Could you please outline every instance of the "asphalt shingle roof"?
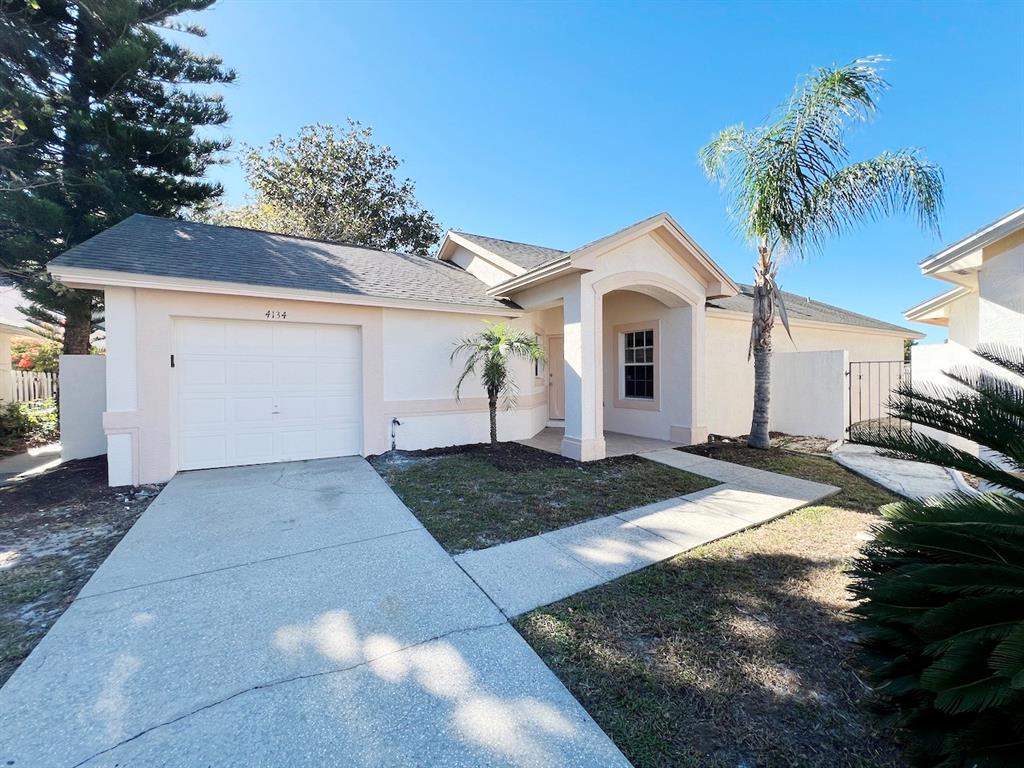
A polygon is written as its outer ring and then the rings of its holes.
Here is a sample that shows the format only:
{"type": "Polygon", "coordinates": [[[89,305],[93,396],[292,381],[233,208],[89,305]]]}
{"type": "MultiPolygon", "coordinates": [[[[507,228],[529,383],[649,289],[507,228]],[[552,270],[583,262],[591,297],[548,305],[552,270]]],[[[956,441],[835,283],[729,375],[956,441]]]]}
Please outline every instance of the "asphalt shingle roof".
{"type": "MultiPolygon", "coordinates": [[[[906,332],[916,336],[917,332],[892,324],[802,296],[784,291],[783,295],[788,316],[791,320],[802,319],[881,330],[906,332]]],[[[707,300],[707,306],[750,314],[753,309],[753,286],[739,283],[740,292],[734,296],[707,300]]]]}
{"type": "Polygon", "coordinates": [[[57,257],[52,263],[56,265],[178,278],[207,280],[358,295],[386,299],[425,301],[499,309],[516,305],[486,295],[487,286],[454,264],[426,257],[395,253],[364,247],[299,238],[246,229],[181,221],[136,214],[57,257]]]}
{"type": "Polygon", "coordinates": [[[487,237],[457,230],[452,230],[462,237],[467,239],[521,267],[527,270],[531,270],[547,262],[564,255],[566,251],[529,244],[487,237]]]}

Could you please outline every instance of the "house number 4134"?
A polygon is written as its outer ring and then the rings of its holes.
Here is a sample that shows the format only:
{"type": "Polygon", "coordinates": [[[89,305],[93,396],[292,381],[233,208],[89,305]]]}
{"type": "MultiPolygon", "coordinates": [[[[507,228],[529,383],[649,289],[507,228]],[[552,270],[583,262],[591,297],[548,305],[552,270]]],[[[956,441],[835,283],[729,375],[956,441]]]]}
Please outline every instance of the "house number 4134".
{"type": "Polygon", "coordinates": [[[265,311],[265,317],[268,319],[287,319],[287,311],[270,310],[265,311]]]}

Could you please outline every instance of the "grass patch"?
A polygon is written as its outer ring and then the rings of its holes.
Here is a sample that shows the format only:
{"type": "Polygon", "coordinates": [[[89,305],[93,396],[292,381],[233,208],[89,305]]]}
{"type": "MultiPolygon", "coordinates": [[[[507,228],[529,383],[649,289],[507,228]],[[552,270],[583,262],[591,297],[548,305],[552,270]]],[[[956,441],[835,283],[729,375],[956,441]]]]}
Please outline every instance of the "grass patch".
{"type": "Polygon", "coordinates": [[[582,463],[515,443],[503,443],[493,450],[488,446],[462,446],[454,449],[395,453],[370,458],[374,467],[446,550],[454,554],[516,540],[657,501],[691,493],[715,485],[716,481],[632,456],[582,463]]]}
{"type": "Polygon", "coordinates": [[[704,455],[840,486],[842,493],[785,517],[691,551],[673,559],[518,618],[517,628],[636,766],[904,766],[895,738],[870,710],[869,692],[858,676],[856,649],[845,611],[849,607],[847,567],[858,551],[863,533],[876,518],[877,506],[896,499],[823,457],[729,446],[728,451],[704,455]]]}

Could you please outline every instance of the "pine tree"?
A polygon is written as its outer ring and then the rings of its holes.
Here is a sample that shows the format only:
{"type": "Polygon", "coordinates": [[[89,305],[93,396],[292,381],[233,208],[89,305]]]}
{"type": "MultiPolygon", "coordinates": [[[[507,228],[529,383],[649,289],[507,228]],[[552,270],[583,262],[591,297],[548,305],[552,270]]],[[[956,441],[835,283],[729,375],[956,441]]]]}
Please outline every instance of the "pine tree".
{"type": "Polygon", "coordinates": [[[85,354],[103,300],[97,293],[58,286],[49,279],[44,269],[48,260],[136,212],[171,217],[191,209],[203,210],[221,195],[221,186],[202,180],[207,167],[218,162],[229,141],[202,133],[203,128],[222,125],[229,119],[220,95],[193,86],[230,83],[236,75],[218,57],[198,54],[174,41],[182,35],[204,36],[202,27],[174,23],[177,14],[208,8],[214,0],[0,0],[0,269],[14,276],[31,302],[27,313],[39,322],[63,324],[65,354],[85,354]]]}

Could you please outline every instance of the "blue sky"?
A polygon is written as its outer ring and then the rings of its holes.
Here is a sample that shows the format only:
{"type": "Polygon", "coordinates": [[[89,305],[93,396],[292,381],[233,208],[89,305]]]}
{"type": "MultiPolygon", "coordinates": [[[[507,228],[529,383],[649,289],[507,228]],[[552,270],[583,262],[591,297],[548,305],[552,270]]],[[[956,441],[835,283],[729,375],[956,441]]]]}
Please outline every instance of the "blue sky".
{"type": "MultiPolygon", "coordinates": [[[[871,54],[887,54],[886,75],[892,85],[877,119],[850,136],[853,159],[902,146],[918,146],[945,171],[946,199],[941,238],[921,232],[910,219],[883,220],[851,233],[809,260],[786,264],[780,276],[784,289],[903,324],[901,310],[942,290],[942,284],[920,276],[915,263],[930,253],[1024,203],[1024,2],[747,3],[353,3],[226,0],[194,16],[210,33],[193,47],[218,52],[240,76],[224,93],[233,118],[227,130],[238,146],[264,144],[277,134],[294,135],[305,123],[342,123],[350,116],[374,128],[377,141],[392,145],[416,185],[419,199],[448,227],[568,249],[665,209],[737,280],[750,281],[753,250],[734,232],[721,191],[703,178],[695,153],[716,131],[737,121],[755,126],[787,95],[798,77],[812,68],[871,54]]],[[[212,173],[225,185],[228,203],[242,203],[248,188],[234,163],[212,173]]],[[[935,340],[944,334],[920,325],[935,340]]]]}

